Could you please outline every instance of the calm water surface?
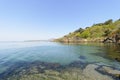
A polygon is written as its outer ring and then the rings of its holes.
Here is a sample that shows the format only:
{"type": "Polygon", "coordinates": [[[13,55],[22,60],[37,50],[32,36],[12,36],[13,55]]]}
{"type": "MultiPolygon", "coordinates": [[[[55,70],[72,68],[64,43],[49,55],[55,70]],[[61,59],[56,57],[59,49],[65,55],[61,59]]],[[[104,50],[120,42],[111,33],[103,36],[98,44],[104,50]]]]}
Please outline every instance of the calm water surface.
{"type": "Polygon", "coordinates": [[[102,64],[106,65],[115,66],[118,68],[120,67],[119,62],[114,59],[114,58],[118,57],[119,59],[120,55],[120,47],[112,44],[99,44],[101,43],[95,44],[97,43],[91,44],[86,44],[88,43],[80,44],[64,44],[52,42],[0,42],[0,73],[4,72],[4,71],[12,65],[17,62],[31,62],[38,61],[54,63],[58,63],[62,65],[67,65],[74,62],[75,61],[80,61],[86,63],[95,63],[102,64]]]}

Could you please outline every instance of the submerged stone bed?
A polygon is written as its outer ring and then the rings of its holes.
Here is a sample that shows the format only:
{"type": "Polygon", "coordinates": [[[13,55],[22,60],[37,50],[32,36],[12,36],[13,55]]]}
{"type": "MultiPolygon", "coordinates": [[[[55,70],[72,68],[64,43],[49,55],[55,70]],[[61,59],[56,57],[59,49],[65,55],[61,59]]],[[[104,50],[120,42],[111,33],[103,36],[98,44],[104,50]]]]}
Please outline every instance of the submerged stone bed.
{"type": "Polygon", "coordinates": [[[33,62],[17,62],[7,69],[7,70],[0,74],[0,80],[120,80],[120,71],[117,69],[113,68],[109,66],[101,65],[100,66],[95,63],[85,63],[78,61],[72,63],[68,65],[61,65],[57,63],[50,63],[44,62],[37,61],[33,62]]]}

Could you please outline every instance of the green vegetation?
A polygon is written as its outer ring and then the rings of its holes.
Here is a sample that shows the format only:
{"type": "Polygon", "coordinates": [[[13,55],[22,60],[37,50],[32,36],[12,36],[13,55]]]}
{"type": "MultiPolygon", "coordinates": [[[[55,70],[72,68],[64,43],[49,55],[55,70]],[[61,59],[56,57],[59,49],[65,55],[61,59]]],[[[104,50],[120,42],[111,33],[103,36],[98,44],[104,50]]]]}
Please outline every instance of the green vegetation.
{"type": "Polygon", "coordinates": [[[105,23],[100,23],[92,25],[91,27],[87,27],[84,29],[81,28],[73,32],[68,34],[69,35],[66,35],[63,37],[59,39],[56,40],[61,41],[69,41],[67,40],[71,41],[75,41],[80,40],[78,41],[85,39],[89,41],[94,40],[92,41],[97,40],[102,40],[106,38],[107,37],[112,37],[116,35],[117,34],[119,34],[120,36],[120,19],[113,22],[113,20],[111,19],[104,22],[105,23]]]}

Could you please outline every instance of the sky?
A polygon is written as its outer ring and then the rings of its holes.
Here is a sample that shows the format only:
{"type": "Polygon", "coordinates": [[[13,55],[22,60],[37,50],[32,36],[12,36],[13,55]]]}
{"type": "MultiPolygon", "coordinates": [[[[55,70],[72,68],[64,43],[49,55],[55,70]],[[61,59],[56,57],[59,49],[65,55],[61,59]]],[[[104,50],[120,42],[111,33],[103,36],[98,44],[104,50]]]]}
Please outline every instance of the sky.
{"type": "Polygon", "coordinates": [[[110,19],[116,20],[120,18],[120,0],[0,0],[0,41],[14,41],[33,40],[44,40],[62,37],[63,36],[67,34],[76,30],[76,29],[88,27],[96,23],[100,23],[110,19]]]}

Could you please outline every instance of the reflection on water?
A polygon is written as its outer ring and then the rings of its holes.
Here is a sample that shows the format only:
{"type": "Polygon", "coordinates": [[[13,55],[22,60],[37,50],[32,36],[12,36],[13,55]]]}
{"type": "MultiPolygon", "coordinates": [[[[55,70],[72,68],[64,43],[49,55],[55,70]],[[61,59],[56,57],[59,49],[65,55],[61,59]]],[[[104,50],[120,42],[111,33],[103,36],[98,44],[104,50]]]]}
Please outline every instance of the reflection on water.
{"type": "MultiPolygon", "coordinates": [[[[8,78],[11,76],[17,75],[17,77],[20,77],[22,75],[27,75],[41,73],[45,73],[46,70],[54,70],[59,72],[60,71],[63,69],[67,69],[76,67],[79,68],[83,69],[88,64],[92,63],[96,63],[100,65],[107,65],[112,66],[118,68],[120,68],[119,62],[120,60],[120,46],[112,44],[93,43],[77,44],[65,44],[50,42],[11,42],[7,43],[0,43],[0,75],[1,79],[5,80],[8,76],[8,78]]],[[[13,80],[12,77],[11,80],[13,80]]],[[[42,77],[44,76],[43,74],[42,77]]],[[[23,80],[25,80],[24,78],[23,80]]]]}
{"type": "Polygon", "coordinates": [[[109,58],[113,59],[119,62],[120,60],[120,45],[112,44],[106,44],[105,46],[106,54],[109,58]]]}

